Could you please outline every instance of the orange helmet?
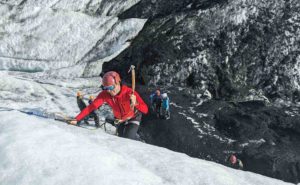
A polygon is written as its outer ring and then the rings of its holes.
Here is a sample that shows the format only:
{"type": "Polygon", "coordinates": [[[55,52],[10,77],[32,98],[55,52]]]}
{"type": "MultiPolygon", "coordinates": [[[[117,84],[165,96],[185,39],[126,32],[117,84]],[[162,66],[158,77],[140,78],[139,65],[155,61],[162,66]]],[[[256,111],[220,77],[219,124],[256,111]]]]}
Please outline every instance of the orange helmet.
{"type": "Polygon", "coordinates": [[[102,85],[105,86],[109,86],[113,85],[117,83],[120,83],[121,81],[120,75],[116,72],[114,71],[110,71],[106,73],[105,73],[102,79],[102,85]]]}
{"type": "Polygon", "coordinates": [[[91,95],[89,98],[90,100],[94,100],[95,99],[94,96],[91,95]]]}

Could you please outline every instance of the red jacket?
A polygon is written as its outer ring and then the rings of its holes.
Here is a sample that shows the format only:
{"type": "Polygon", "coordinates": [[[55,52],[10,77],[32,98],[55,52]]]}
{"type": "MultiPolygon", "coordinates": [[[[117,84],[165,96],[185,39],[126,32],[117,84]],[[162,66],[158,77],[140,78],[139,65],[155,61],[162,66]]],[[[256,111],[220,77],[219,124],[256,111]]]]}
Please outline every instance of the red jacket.
{"type": "MultiPolygon", "coordinates": [[[[124,120],[132,118],[135,116],[134,110],[131,109],[130,104],[130,97],[132,93],[132,89],[122,84],[120,93],[115,96],[111,96],[107,91],[102,91],[91,104],[84,109],[77,115],[75,119],[78,121],[82,120],[82,119],[88,115],[94,110],[99,108],[104,103],[106,103],[112,108],[115,118],[122,120],[124,120]]],[[[149,113],[148,112],[148,108],[139,94],[135,91],[134,93],[136,97],[137,103],[136,107],[134,108],[145,114],[149,113]]]]}

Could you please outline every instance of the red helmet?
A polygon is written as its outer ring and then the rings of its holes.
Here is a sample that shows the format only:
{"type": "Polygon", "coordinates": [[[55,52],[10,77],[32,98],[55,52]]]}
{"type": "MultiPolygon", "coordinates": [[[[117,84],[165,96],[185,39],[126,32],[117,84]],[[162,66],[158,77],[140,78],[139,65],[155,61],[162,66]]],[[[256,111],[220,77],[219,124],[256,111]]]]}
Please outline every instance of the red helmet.
{"type": "Polygon", "coordinates": [[[234,164],[237,162],[237,159],[235,155],[231,155],[230,157],[230,161],[233,165],[234,164]]]}
{"type": "Polygon", "coordinates": [[[121,81],[120,75],[116,72],[114,71],[110,71],[106,73],[105,73],[102,79],[102,85],[105,86],[110,86],[115,84],[116,83],[120,83],[121,81]]]}

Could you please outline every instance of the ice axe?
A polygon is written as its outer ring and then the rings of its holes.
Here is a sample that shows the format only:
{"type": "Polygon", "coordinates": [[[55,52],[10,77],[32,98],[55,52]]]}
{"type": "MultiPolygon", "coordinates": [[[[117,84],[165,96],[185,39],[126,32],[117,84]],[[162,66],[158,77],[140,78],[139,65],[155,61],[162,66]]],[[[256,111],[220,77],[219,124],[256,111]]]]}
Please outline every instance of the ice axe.
{"type": "MultiPolygon", "coordinates": [[[[131,71],[132,77],[132,94],[134,94],[135,88],[135,66],[133,65],[131,65],[129,70],[128,73],[130,73],[131,71]]],[[[135,106],[131,105],[132,109],[134,109],[134,107],[135,106]]]]}
{"type": "Polygon", "coordinates": [[[131,71],[132,77],[132,93],[134,93],[135,89],[135,66],[133,65],[131,65],[129,70],[128,73],[130,73],[131,71]]]}

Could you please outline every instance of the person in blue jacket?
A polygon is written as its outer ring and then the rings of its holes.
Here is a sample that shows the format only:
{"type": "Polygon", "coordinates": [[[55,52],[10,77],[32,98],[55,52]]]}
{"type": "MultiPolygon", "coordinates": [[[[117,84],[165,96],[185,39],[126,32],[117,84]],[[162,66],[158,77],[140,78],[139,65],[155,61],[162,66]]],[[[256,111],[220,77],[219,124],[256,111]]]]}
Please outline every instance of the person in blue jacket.
{"type": "Polygon", "coordinates": [[[167,93],[164,93],[161,95],[162,99],[162,118],[166,119],[170,119],[170,108],[169,110],[170,106],[170,101],[168,96],[167,93]]]}

